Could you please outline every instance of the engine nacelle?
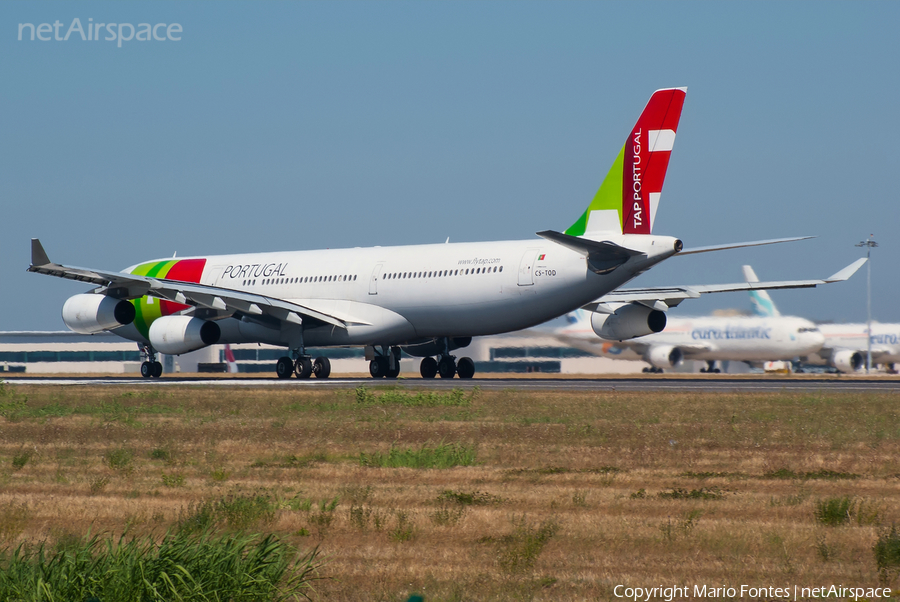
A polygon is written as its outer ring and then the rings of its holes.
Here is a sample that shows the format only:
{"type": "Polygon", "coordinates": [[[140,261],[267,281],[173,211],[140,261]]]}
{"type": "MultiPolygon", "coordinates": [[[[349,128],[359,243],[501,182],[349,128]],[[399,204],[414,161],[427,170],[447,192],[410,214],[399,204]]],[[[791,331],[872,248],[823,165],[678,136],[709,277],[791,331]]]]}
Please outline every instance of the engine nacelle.
{"type": "Polygon", "coordinates": [[[99,294],[84,293],[72,296],[65,303],[62,310],[62,318],[67,327],[73,331],[83,334],[94,334],[129,324],[135,319],[135,306],[130,302],[99,294]]]}
{"type": "Polygon", "coordinates": [[[833,354],[831,361],[832,366],[841,372],[854,372],[858,370],[864,365],[865,359],[861,352],[850,350],[842,350],[833,354]]]}
{"type": "Polygon", "coordinates": [[[620,341],[659,332],[664,329],[667,321],[665,312],[652,309],[640,304],[630,304],[622,307],[612,314],[593,313],[591,317],[591,324],[595,333],[603,339],[620,341]]]}
{"type": "Polygon", "coordinates": [[[649,350],[644,359],[653,366],[660,369],[677,367],[682,364],[684,356],[680,348],[671,346],[652,346],[649,350]]]}
{"type": "Polygon", "coordinates": [[[221,335],[220,327],[214,322],[188,316],[175,315],[157,318],[151,325],[149,331],[149,339],[153,348],[164,354],[177,355],[194,351],[218,342],[221,335]]]}

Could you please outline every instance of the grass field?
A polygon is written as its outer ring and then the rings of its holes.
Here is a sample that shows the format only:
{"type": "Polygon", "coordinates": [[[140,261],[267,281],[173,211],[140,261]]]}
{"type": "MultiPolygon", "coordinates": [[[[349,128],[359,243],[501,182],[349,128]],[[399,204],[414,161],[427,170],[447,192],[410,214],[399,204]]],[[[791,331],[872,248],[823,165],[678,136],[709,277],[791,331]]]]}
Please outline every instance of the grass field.
{"type": "Polygon", "coordinates": [[[896,587],[900,562],[900,536],[889,528],[900,521],[900,400],[889,394],[801,394],[591,393],[419,391],[411,384],[331,391],[282,387],[252,389],[4,386],[0,392],[0,547],[11,549],[24,542],[67,545],[88,533],[117,541],[119,537],[160,540],[168,533],[272,533],[302,554],[317,547],[323,560],[313,597],[325,600],[402,600],[415,591],[430,600],[614,599],[614,586],[711,585],[896,587]]]}

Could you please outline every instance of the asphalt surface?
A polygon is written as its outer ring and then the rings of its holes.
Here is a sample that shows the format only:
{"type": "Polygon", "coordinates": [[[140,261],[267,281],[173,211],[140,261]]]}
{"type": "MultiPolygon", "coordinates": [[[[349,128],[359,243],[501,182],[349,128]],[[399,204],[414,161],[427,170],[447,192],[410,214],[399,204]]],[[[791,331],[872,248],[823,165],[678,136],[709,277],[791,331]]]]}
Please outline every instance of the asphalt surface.
{"type": "Polygon", "coordinates": [[[77,377],[65,376],[26,376],[2,375],[3,381],[13,384],[52,386],[140,386],[157,387],[176,386],[353,388],[361,385],[370,386],[395,384],[417,389],[445,390],[455,388],[468,389],[474,387],[489,390],[620,391],[688,391],[701,392],[761,391],[765,392],[796,391],[887,392],[900,392],[900,379],[877,377],[787,377],[775,376],[743,377],[715,376],[666,378],[662,377],[543,378],[475,378],[471,380],[404,378],[394,380],[363,378],[332,378],[325,380],[310,379],[302,381],[295,378],[281,380],[274,377],[249,378],[242,377],[168,376],[158,379],[147,379],[129,376],[77,377]]]}

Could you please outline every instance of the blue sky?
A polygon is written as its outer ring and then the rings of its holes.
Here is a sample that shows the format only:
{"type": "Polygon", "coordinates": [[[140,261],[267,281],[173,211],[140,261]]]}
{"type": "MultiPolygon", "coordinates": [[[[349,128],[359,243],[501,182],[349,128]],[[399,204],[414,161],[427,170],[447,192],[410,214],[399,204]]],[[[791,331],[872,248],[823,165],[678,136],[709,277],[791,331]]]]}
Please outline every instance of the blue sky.
{"type": "MultiPolygon", "coordinates": [[[[0,330],[61,329],[60,306],[84,285],[27,273],[31,237],[40,237],[54,262],[108,269],[161,257],[275,250],[530,238],[539,229],[565,229],[584,211],[652,90],[676,85],[690,88],[653,233],[679,236],[690,246],[800,235],[818,235],[813,241],[671,259],[633,282],[642,285],[737,282],[743,262],[752,264],[762,279],[825,277],[862,255],[854,244],[874,233],[873,315],[883,321],[900,321],[897,228],[900,223],[895,181],[900,161],[899,3],[397,2],[339,3],[5,2],[0,5],[0,199],[0,330]],[[136,42],[17,40],[19,23],[63,22],[63,33],[75,17],[86,23],[179,23],[181,41],[136,42]]],[[[848,282],[814,290],[774,292],[781,312],[834,321],[865,320],[865,272],[848,282]]],[[[683,304],[678,314],[701,314],[720,307],[750,307],[745,294],[729,294],[683,304]]]]}

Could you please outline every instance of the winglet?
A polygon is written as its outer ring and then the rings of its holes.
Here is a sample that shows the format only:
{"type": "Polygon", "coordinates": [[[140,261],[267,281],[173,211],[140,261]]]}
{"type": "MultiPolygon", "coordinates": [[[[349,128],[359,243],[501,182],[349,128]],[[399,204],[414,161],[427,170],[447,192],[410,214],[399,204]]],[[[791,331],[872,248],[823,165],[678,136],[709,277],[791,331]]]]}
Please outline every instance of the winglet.
{"type": "Polygon", "coordinates": [[[867,260],[866,258],[860,258],[848,266],[828,278],[824,279],[825,283],[830,283],[844,281],[850,278],[867,260]]]}
{"type": "Polygon", "coordinates": [[[32,248],[31,266],[43,266],[51,263],[39,239],[37,238],[31,238],[32,248]]]}

